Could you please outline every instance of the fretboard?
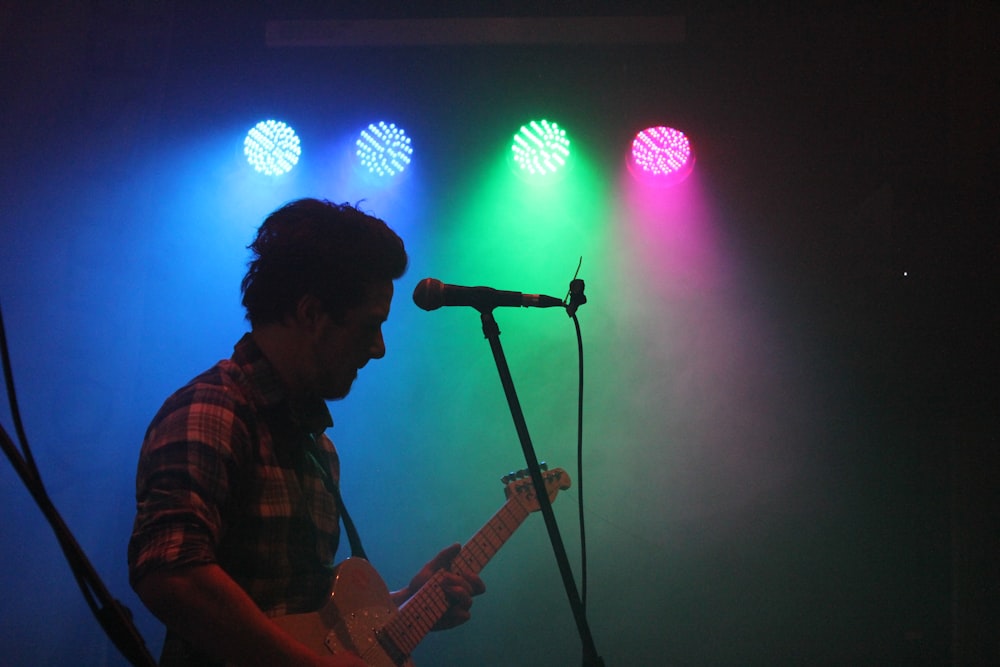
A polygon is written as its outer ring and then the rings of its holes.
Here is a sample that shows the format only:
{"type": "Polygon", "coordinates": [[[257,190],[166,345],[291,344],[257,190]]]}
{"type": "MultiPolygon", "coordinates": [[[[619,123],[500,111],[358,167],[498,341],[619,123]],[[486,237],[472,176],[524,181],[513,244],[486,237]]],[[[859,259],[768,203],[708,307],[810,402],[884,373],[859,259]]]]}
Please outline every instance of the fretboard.
{"type": "MultiPolygon", "coordinates": [[[[450,606],[440,584],[444,574],[440,572],[435,575],[414,595],[400,607],[399,613],[382,629],[386,636],[403,655],[409,655],[444,614],[450,606]]],[[[520,504],[510,498],[463,547],[450,569],[459,573],[479,573],[524,521],[530,512],[520,504]]]]}

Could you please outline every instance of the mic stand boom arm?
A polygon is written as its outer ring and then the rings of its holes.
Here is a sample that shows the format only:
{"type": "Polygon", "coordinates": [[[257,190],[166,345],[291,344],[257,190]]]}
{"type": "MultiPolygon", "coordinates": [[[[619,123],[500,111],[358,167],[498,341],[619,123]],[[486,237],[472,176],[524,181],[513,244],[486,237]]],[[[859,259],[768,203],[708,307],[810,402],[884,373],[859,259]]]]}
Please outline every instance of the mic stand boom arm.
{"type": "Polygon", "coordinates": [[[524,454],[542,514],[545,522],[582,643],[583,655],[583,667],[603,667],[603,660],[598,656],[586,617],[585,610],[577,589],[546,488],[515,389],[510,371],[499,339],[500,331],[491,309],[480,309],[484,335],[490,344],[524,454]]]}

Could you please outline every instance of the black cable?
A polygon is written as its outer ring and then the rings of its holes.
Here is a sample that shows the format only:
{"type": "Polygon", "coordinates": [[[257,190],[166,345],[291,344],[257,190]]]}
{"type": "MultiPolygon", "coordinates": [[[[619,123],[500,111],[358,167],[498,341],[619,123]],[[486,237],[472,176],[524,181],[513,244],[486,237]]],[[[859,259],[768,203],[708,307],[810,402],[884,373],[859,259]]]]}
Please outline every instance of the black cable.
{"type": "Polygon", "coordinates": [[[574,323],[577,337],[578,353],[578,386],[577,449],[577,483],[579,524],[581,551],[581,599],[585,610],[587,605],[587,592],[588,588],[586,535],[584,505],[583,428],[584,402],[584,355],[581,328],[575,313],[570,316],[574,323]]]}
{"type": "Polygon", "coordinates": [[[24,467],[18,471],[23,479],[26,475],[37,484],[41,485],[39,473],[29,446],[18,407],[12,371],[2,314],[2,309],[0,309],[0,357],[3,367],[6,388],[10,410],[16,434],[21,445],[22,456],[17,457],[24,462],[24,467]]]}
{"type": "Polygon", "coordinates": [[[20,451],[4,428],[0,425],[0,446],[48,521],[66,558],[71,571],[87,604],[105,632],[122,654],[136,667],[155,667],[155,661],[148,651],[142,638],[132,623],[129,611],[109,593],[47,494],[31,452],[21,418],[15,390],[2,313],[0,308],[0,350],[11,413],[17,435],[21,446],[20,451]]]}
{"type": "Polygon", "coordinates": [[[584,280],[578,278],[582,264],[582,255],[573,278],[570,282],[568,294],[565,300],[567,313],[574,323],[577,338],[578,354],[578,381],[577,466],[578,507],[581,550],[581,605],[586,611],[588,581],[583,479],[584,475],[583,464],[584,366],[584,358],[581,328],[576,313],[579,307],[587,303],[584,280]]]}

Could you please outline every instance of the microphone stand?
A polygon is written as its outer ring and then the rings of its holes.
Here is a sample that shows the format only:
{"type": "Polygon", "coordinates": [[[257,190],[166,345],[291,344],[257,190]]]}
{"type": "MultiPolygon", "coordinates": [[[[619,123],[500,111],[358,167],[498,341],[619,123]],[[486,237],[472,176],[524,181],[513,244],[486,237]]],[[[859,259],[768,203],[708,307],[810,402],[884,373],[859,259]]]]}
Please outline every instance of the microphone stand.
{"type": "Polygon", "coordinates": [[[520,441],[550,539],[581,639],[583,651],[583,667],[603,667],[604,662],[597,653],[587,620],[585,610],[577,589],[551,504],[515,389],[510,371],[499,339],[500,331],[490,307],[480,309],[484,335],[489,341],[520,441]]]}

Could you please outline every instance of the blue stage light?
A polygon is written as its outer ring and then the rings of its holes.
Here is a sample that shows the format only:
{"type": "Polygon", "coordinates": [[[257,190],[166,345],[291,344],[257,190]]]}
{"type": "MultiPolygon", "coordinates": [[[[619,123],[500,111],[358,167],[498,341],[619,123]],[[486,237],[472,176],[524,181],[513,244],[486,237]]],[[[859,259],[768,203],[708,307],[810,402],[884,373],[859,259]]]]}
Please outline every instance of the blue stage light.
{"type": "Polygon", "coordinates": [[[361,168],[369,174],[379,177],[392,177],[404,171],[411,162],[413,151],[411,140],[402,128],[393,123],[378,122],[369,124],[360,134],[356,142],[356,152],[361,168]]]}
{"type": "Polygon", "coordinates": [[[257,172],[267,175],[279,175],[289,172],[298,162],[301,152],[300,141],[293,129],[284,122],[273,120],[267,120],[259,123],[249,131],[244,141],[244,152],[248,162],[257,172]]]}

